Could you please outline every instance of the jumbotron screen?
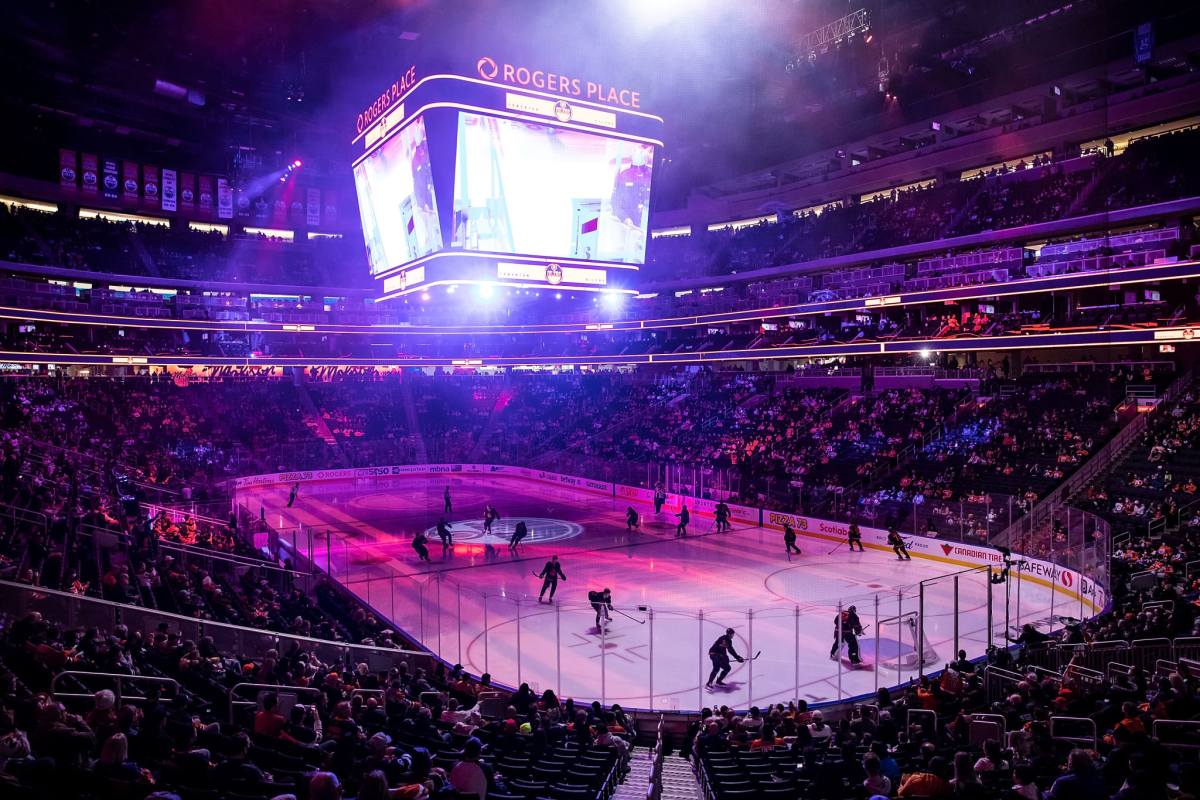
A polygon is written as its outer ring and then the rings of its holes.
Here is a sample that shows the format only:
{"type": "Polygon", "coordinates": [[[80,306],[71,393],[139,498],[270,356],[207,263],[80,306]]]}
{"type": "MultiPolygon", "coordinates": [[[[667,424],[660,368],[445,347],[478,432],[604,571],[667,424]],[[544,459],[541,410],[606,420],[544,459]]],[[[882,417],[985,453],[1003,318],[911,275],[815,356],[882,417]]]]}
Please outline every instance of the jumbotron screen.
{"type": "Polygon", "coordinates": [[[459,111],[454,186],[454,221],[451,249],[635,264],[645,263],[654,146],[537,123],[459,111]]]}
{"type": "Polygon", "coordinates": [[[376,275],[392,268],[444,249],[440,227],[424,118],[418,117],[399,132],[392,136],[354,167],[354,175],[371,273],[376,275]]]}

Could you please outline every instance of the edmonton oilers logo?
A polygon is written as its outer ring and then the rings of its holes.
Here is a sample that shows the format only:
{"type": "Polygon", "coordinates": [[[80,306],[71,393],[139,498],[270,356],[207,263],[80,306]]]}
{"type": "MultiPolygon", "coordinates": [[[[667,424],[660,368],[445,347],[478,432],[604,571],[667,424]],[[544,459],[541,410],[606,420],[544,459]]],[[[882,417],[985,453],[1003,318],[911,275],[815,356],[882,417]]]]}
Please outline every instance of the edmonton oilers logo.
{"type": "Polygon", "coordinates": [[[182,199],[186,202],[192,202],[194,198],[193,190],[186,188],[181,192],[182,199]]]}
{"type": "MultiPolygon", "coordinates": [[[[583,532],[583,525],[562,520],[545,518],[498,519],[493,524],[490,533],[485,533],[482,519],[471,519],[451,523],[450,533],[455,543],[473,543],[489,545],[508,544],[519,521],[525,521],[529,534],[523,539],[523,543],[543,543],[560,541],[576,537],[583,532]]],[[[425,535],[433,542],[438,542],[437,529],[434,525],[425,531],[425,535]]]]}
{"type": "Polygon", "coordinates": [[[200,197],[200,201],[203,205],[207,205],[211,204],[212,197],[210,192],[201,192],[200,197]]]}
{"type": "Polygon", "coordinates": [[[106,175],[104,179],[104,185],[106,189],[111,190],[115,190],[118,185],[118,180],[115,176],[111,175],[106,175]]]}
{"type": "Polygon", "coordinates": [[[63,180],[70,182],[74,182],[76,177],[75,169],[68,167],[62,169],[61,174],[63,180]]]}
{"type": "Polygon", "coordinates": [[[83,174],[83,184],[90,186],[94,186],[97,181],[97,177],[95,171],[85,170],[83,174]]]}
{"type": "Polygon", "coordinates": [[[244,209],[249,207],[250,203],[250,198],[243,194],[239,194],[237,197],[237,203],[238,207],[244,209]]]}
{"type": "Polygon", "coordinates": [[[554,105],[554,112],[557,119],[562,122],[569,122],[572,118],[573,110],[570,104],[565,101],[561,100],[554,105]]]}
{"type": "Polygon", "coordinates": [[[556,263],[551,263],[546,268],[546,278],[547,282],[553,285],[559,284],[563,278],[562,268],[556,263]]]}
{"type": "Polygon", "coordinates": [[[153,196],[157,195],[158,191],[157,184],[150,182],[145,183],[145,192],[147,196],[153,196]]]}
{"type": "Polygon", "coordinates": [[[124,188],[126,192],[132,194],[137,192],[137,185],[136,181],[132,179],[127,179],[124,184],[124,188]]]}

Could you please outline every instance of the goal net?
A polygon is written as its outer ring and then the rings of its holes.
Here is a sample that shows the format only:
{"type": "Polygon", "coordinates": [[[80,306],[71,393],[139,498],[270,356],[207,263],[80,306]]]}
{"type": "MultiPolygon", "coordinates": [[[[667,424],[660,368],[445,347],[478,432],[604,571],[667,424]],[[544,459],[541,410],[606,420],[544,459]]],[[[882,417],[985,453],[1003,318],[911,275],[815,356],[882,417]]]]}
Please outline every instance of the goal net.
{"type": "Polygon", "coordinates": [[[902,615],[880,620],[880,628],[879,632],[882,652],[878,658],[878,665],[884,668],[896,670],[915,670],[938,661],[938,656],[927,635],[922,635],[917,612],[910,612],[902,615]],[[881,645],[895,643],[895,652],[889,652],[890,648],[881,645]],[[886,658],[882,658],[882,653],[889,653],[886,658]]]}

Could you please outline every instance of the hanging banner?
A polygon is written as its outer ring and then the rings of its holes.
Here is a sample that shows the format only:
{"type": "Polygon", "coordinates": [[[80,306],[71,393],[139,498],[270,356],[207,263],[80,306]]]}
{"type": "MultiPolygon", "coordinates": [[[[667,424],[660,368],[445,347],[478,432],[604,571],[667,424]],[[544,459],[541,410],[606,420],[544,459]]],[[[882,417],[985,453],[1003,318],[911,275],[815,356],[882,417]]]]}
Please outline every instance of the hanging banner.
{"type": "Polygon", "coordinates": [[[294,187],[291,182],[287,182],[280,187],[276,189],[275,199],[272,205],[273,207],[272,224],[276,227],[282,227],[286,225],[289,205],[290,205],[294,187]]]}
{"type": "Polygon", "coordinates": [[[60,189],[63,194],[74,194],[77,190],[77,180],[76,153],[74,150],[60,149],[60,189]]]}
{"type": "Polygon", "coordinates": [[[233,219],[233,191],[227,180],[223,178],[218,178],[217,185],[218,209],[218,217],[222,219],[233,219]]]}
{"type": "Polygon", "coordinates": [[[182,173],[180,175],[178,191],[179,201],[179,210],[186,214],[190,215],[195,209],[195,203],[194,174],[182,173]]]}
{"type": "Polygon", "coordinates": [[[143,205],[148,210],[158,210],[160,201],[159,192],[159,171],[157,167],[145,166],[143,169],[143,184],[144,188],[143,205]]]}
{"type": "Polygon", "coordinates": [[[268,189],[264,194],[256,197],[252,201],[253,217],[256,224],[260,226],[264,226],[269,225],[272,211],[270,199],[273,193],[274,189],[268,189]]]}
{"type": "Polygon", "coordinates": [[[163,169],[161,178],[161,207],[163,211],[171,211],[173,212],[177,210],[177,175],[176,171],[172,170],[163,169]]]}
{"type": "Polygon", "coordinates": [[[81,157],[82,163],[81,177],[82,193],[85,198],[94,199],[98,196],[99,180],[99,161],[97,155],[84,153],[81,157]]]}
{"type": "Polygon", "coordinates": [[[120,181],[118,165],[116,160],[111,158],[103,158],[102,195],[105,200],[116,202],[120,197],[120,181]]]}
{"type": "Polygon", "coordinates": [[[337,221],[336,194],[336,190],[324,190],[324,213],[326,227],[337,221]]]}
{"type": "Polygon", "coordinates": [[[289,196],[290,221],[296,225],[304,225],[306,218],[306,211],[305,204],[303,200],[304,196],[303,190],[298,187],[293,186],[289,196]]]}
{"type": "Polygon", "coordinates": [[[252,198],[245,192],[241,188],[233,192],[234,204],[235,211],[233,216],[241,223],[246,224],[250,222],[252,217],[252,198]]]}
{"type": "Polygon", "coordinates": [[[1153,58],[1154,41],[1153,28],[1153,24],[1149,22],[1140,24],[1137,27],[1135,37],[1135,64],[1140,65],[1147,63],[1153,58]]]}
{"type": "Polygon", "coordinates": [[[320,226],[320,208],[321,210],[320,189],[310,188],[307,191],[307,216],[306,221],[309,226],[320,226]]]}
{"type": "Polygon", "coordinates": [[[201,219],[211,219],[213,211],[213,197],[212,178],[208,176],[199,176],[199,211],[201,219]]]}
{"type": "Polygon", "coordinates": [[[123,201],[126,206],[131,206],[136,207],[139,198],[138,163],[126,161],[123,164],[123,176],[122,193],[123,201]]]}

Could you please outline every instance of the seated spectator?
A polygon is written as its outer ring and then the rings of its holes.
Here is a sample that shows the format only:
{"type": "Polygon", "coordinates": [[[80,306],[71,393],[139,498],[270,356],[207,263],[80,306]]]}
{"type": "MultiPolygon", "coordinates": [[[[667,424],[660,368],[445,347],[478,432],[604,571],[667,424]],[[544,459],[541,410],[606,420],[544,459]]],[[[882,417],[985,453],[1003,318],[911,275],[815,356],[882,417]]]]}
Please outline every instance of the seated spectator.
{"type": "Polygon", "coordinates": [[[211,776],[212,783],[223,788],[238,783],[255,783],[265,780],[270,780],[270,776],[265,774],[253,763],[248,760],[250,748],[250,738],[244,733],[239,733],[231,737],[226,752],[226,759],[213,768],[211,776]]]}
{"type": "Polygon", "coordinates": [[[269,736],[273,738],[279,738],[285,726],[285,719],[274,710],[278,704],[278,695],[272,693],[264,696],[262,703],[264,709],[256,714],[254,724],[254,733],[269,736]]]}
{"type": "Polygon", "coordinates": [[[497,791],[495,777],[492,767],[481,759],[482,743],[478,738],[470,737],[465,745],[460,759],[451,770],[449,776],[450,785],[461,794],[477,796],[481,800],[485,800],[488,793],[497,791]]]}
{"type": "Polygon", "coordinates": [[[863,759],[863,766],[867,776],[862,784],[871,796],[880,795],[886,797],[891,794],[891,781],[886,777],[882,775],[882,769],[879,757],[873,753],[868,753],[863,759]]]}
{"type": "Polygon", "coordinates": [[[1045,800],[1107,800],[1109,793],[1103,778],[1096,769],[1091,756],[1087,751],[1078,748],[1071,751],[1068,757],[1066,772],[1056,780],[1051,788],[1044,796],[1045,800]]]}
{"type": "Polygon", "coordinates": [[[109,737],[102,748],[99,760],[93,765],[92,770],[97,777],[128,782],[152,783],[153,779],[135,763],[128,758],[128,739],[124,734],[118,733],[109,737]]]}

